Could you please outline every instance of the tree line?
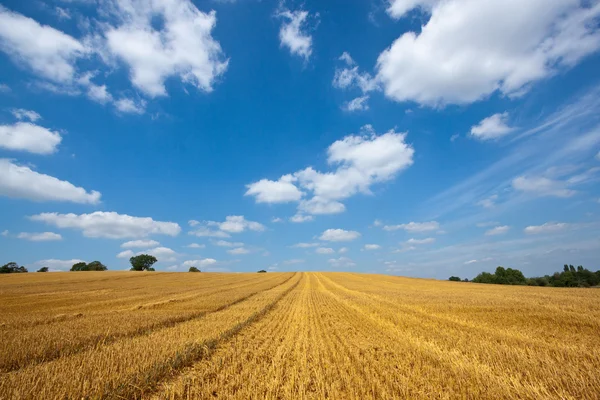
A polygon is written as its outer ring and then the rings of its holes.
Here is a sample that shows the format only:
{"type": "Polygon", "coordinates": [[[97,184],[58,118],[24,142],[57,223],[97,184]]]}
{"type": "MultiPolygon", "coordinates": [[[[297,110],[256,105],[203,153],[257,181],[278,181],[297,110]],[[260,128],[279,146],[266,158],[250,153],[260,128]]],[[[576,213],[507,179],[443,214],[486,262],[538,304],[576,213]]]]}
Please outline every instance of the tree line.
{"type": "MultiPolygon", "coordinates": [[[[572,265],[565,264],[562,271],[549,275],[526,278],[522,272],[517,269],[497,267],[495,273],[483,272],[476,276],[471,282],[489,284],[518,285],[561,287],[592,287],[600,285],[600,270],[594,272],[587,269],[582,266],[576,268],[572,265]]],[[[450,276],[449,281],[461,281],[458,276],[450,276]]],[[[468,279],[464,279],[463,281],[468,282],[468,279]]]]}
{"type": "MultiPolygon", "coordinates": [[[[155,271],[153,266],[158,260],[154,256],[146,254],[142,254],[131,257],[130,260],[131,267],[130,271],[155,271]]],[[[93,261],[89,263],[82,262],[75,263],[69,270],[73,272],[88,271],[107,271],[108,267],[99,261],[93,261]]],[[[0,273],[26,273],[29,271],[24,266],[20,266],[15,262],[10,262],[0,267],[0,273]]],[[[194,266],[191,266],[188,272],[201,272],[201,270],[194,266]]],[[[42,267],[36,272],[48,272],[50,268],[46,267],[42,267]]]]}

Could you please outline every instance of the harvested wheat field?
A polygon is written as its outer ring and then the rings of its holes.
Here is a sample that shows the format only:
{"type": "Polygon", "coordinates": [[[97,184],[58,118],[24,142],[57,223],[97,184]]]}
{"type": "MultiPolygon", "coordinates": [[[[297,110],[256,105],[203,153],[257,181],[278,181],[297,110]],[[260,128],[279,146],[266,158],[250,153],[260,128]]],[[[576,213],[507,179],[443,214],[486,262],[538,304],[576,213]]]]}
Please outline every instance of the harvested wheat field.
{"type": "Polygon", "coordinates": [[[471,398],[506,399],[600,399],[600,290],[495,286],[348,273],[193,274],[185,273],[84,272],[48,274],[23,274],[0,277],[0,398],[5,399],[194,399],[198,398],[311,399],[471,398]]]}

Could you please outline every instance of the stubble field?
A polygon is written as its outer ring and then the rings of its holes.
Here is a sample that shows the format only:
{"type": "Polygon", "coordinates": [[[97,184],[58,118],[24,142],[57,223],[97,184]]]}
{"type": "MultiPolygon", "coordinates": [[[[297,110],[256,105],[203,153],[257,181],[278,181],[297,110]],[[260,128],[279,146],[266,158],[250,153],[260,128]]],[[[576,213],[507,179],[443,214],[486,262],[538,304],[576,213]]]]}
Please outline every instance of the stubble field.
{"type": "Polygon", "coordinates": [[[600,290],[495,286],[346,273],[289,273],[243,274],[104,272],[83,272],[79,273],[18,274],[0,277],[0,399],[194,399],[201,398],[276,399],[450,399],[454,398],[493,399],[600,399],[600,290]]]}

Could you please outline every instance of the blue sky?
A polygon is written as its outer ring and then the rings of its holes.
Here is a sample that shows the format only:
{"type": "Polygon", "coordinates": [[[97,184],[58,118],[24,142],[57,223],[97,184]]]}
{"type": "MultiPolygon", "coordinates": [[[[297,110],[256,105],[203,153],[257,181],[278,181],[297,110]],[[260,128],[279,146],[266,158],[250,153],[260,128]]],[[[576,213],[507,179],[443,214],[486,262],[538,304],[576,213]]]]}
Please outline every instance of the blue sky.
{"type": "Polygon", "coordinates": [[[500,265],[522,269],[527,276],[551,273],[567,263],[599,270],[600,238],[600,2],[595,0],[444,0],[303,1],[77,0],[32,1],[2,0],[0,10],[0,262],[16,261],[34,270],[42,266],[64,271],[78,260],[100,260],[112,270],[127,269],[129,256],[143,252],[155,254],[159,270],[186,271],[192,264],[206,271],[237,271],[342,270],[440,278],[456,275],[467,278],[500,265]]]}

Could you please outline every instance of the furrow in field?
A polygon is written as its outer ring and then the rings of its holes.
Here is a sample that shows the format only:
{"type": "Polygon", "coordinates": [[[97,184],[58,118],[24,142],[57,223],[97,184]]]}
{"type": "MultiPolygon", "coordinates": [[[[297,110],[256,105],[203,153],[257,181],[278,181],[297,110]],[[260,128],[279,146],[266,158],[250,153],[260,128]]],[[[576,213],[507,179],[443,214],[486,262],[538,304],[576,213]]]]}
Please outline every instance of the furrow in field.
{"type": "MultiPolygon", "coordinates": [[[[477,383],[474,388],[480,396],[488,397],[492,394],[498,398],[512,398],[511,392],[516,392],[526,397],[563,398],[589,398],[590,393],[597,393],[598,378],[589,379],[595,373],[587,368],[598,364],[598,359],[591,352],[585,355],[574,372],[567,371],[563,374],[549,374],[548,370],[560,370],[561,362],[575,362],[573,358],[558,361],[535,349],[503,344],[501,340],[489,335],[474,333],[440,321],[436,324],[430,323],[425,319],[399,311],[377,302],[359,293],[353,293],[333,284],[327,276],[319,275],[332,295],[353,309],[363,317],[369,318],[377,327],[373,329],[381,336],[389,336],[389,341],[407,344],[431,364],[443,365],[444,374],[449,373],[445,381],[450,382],[458,377],[468,377],[464,382],[477,383]]],[[[443,386],[444,382],[430,382],[443,386]]]]}
{"type": "Polygon", "coordinates": [[[10,372],[31,365],[52,360],[64,356],[74,354],[99,345],[111,343],[126,338],[147,335],[156,330],[172,327],[184,322],[203,317],[208,313],[217,312],[246,299],[263,290],[267,290],[291,278],[292,274],[274,274],[267,278],[260,278],[249,283],[238,284],[209,291],[199,301],[182,304],[183,308],[177,311],[166,308],[143,310],[131,310],[127,312],[109,313],[85,318],[65,320],[49,329],[45,326],[39,326],[26,330],[6,330],[6,339],[0,345],[0,349],[7,349],[0,357],[0,372],[10,372]]]}
{"type": "Polygon", "coordinates": [[[209,314],[201,319],[193,320],[153,332],[148,335],[119,341],[46,363],[29,367],[3,375],[0,384],[0,398],[22,399],[107,398],[139,398],[153,389],[163,379],[177,373],[194,362],[212,353],[220,341],[226,340],[235,335],[248,325],[258,320],[298,284],[301,277],[296,275],[291,279],[287,280],[273,288],[265,290],[220,311],[209,314]]]}

